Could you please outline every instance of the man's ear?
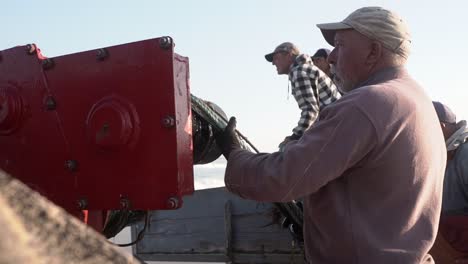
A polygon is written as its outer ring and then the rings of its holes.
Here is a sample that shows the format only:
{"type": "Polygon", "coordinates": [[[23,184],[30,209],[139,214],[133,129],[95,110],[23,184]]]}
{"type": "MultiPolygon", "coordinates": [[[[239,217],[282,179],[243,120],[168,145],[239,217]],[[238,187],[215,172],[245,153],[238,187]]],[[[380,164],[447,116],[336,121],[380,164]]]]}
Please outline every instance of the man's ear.
{"type": "Polygon", "coordinates": [[[455,131],[452,129],[450,124],[447,124],[443,122],[440,122],[441,127],[444,137],[445,140],[447,140],[455,131]]]}
{"type": "Polygon", "coordinates": [[[377,63],[379,61],[383,54],[383,47],[381,43],[376,41],[372,41],[370,47],[370,51],[368,55],[367,62],[369,64],[373,65],[377,63]]]}

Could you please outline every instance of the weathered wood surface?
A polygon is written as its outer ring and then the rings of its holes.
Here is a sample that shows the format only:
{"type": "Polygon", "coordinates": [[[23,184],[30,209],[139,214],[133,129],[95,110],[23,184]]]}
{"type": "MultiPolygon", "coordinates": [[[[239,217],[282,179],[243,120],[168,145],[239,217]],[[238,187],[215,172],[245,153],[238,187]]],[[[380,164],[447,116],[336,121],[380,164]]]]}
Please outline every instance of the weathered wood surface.
{"type": "MultiPolygon", "coordinates": [[[[282,228],[274,221],[275,215],[273,206],[269,203],[260,203],[240,198],[227,192],[225,187],[196,191],[193,196],[184,197],[184,204],[182,208],[174,211],[153,211],[150,215],[150,224],[143,240],[134,247],[135,254],[144,260],[173,261],[198,261],[244,263],[303,263],[303,257],[300,249],[292,244],[292,237],[288,231],[282,228]]],[[[142,222],[133,227],[132,234],[133,238],[143,227],[142,222]]]]}

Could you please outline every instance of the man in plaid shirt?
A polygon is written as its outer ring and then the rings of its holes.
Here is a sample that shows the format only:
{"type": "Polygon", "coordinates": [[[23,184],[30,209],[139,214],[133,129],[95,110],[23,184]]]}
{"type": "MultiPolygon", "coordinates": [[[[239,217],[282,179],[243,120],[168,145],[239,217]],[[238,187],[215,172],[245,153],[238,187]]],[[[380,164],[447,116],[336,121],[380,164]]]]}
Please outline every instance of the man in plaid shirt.
{"type": "Polygon", "coordinates": [[[317,67],[313,63],[310,57],[305,54],[300,54],[299,50],[293,43],[285,42],[276,47],[274,51],[264,56],[267,60],[276,66],[279,75],[288,74],[292,85],[292,94],[297,102],[301,112],[301,116],[297,126],[293,130],[292,135],[286,137],[279,147],[281,150],[289,141],[299,139],[307,128],[311,126],[317,118],[320,111],[326,106],[339,99],[341,95],[337,88],[329,77],[317,67]]]}

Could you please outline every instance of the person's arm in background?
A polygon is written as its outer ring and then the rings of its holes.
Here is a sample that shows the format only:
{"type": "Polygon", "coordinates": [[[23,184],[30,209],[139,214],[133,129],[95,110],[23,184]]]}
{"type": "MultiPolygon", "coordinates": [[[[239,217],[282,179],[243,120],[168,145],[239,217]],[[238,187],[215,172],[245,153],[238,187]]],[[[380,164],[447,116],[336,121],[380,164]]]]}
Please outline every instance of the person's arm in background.
{"type": "Polygon", "coordinates": [[[299,139],[303,134],[305,130],[311,126],[318,117],[319,109],[319,103],[313,91],[315,84],[310,78],[306,70],[301,66],[300,66],[290,74],[291,83],[293,87],[292,89],[293,95],[301,111],[301,115],[296,127],[294,127],[292,131],[292,135],[286,137],[279,147],[281,148],[285,146],[289,141],[299,139]]]}
{"type": "Polygon", "coordinates": [[[292,72],[291,76],[291,80],[293,95],[301,111],[301,115],[297,125],[293,130],[293,134],[294,134],[300,137],[309,126],[314,123],[318,116],[319,110],[319,104],[316,93],[314,95],[314,88],[316,91],[316,79],[311,79],[309,74],[303,66],[299,66],[296,70],[292,72]]]}

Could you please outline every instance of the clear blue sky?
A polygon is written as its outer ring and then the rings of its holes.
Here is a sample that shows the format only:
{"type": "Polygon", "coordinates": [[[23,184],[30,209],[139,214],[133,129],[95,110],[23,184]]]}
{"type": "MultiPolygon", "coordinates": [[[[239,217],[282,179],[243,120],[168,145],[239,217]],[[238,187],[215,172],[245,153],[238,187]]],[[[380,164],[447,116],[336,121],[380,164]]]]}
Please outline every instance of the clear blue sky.
{"type": "Polygon", "coordinates": [[[277,145],[293,128],[299,117],[299,111],[293,97],[288,97],[286,76],[277,76],[274,67],[265,61],[263,56],[281,42],[288,41],[296,43],[304,53],[312,53],[318,48],[327,46],[315,24],[342,20],[348,14],[361,6],[378,5],[395,10],[407,20],[413,36],[413,51],[408,64],[409,71],[422,84],[433,99],[445,102],[462,118],[468,117],[467,91],[465,67],[467,60],[468,35],[466,17],[466,1],[335,1],[309,1],[242,0],[232,1],[212,0],[182,1],[178,0],[162,1],[87,1],[6,1],[2,3],[0,50],[30,43],[36,43],[46,56],[50,57],[167,35],[172,36],[176,44],[176,52],[190,58],[191,90],[195,95],[214,102],[221,106],[228,115],[235,115],[238,119],[238,128],[254,142],[261,151],[275,151],[277,145]]]}

